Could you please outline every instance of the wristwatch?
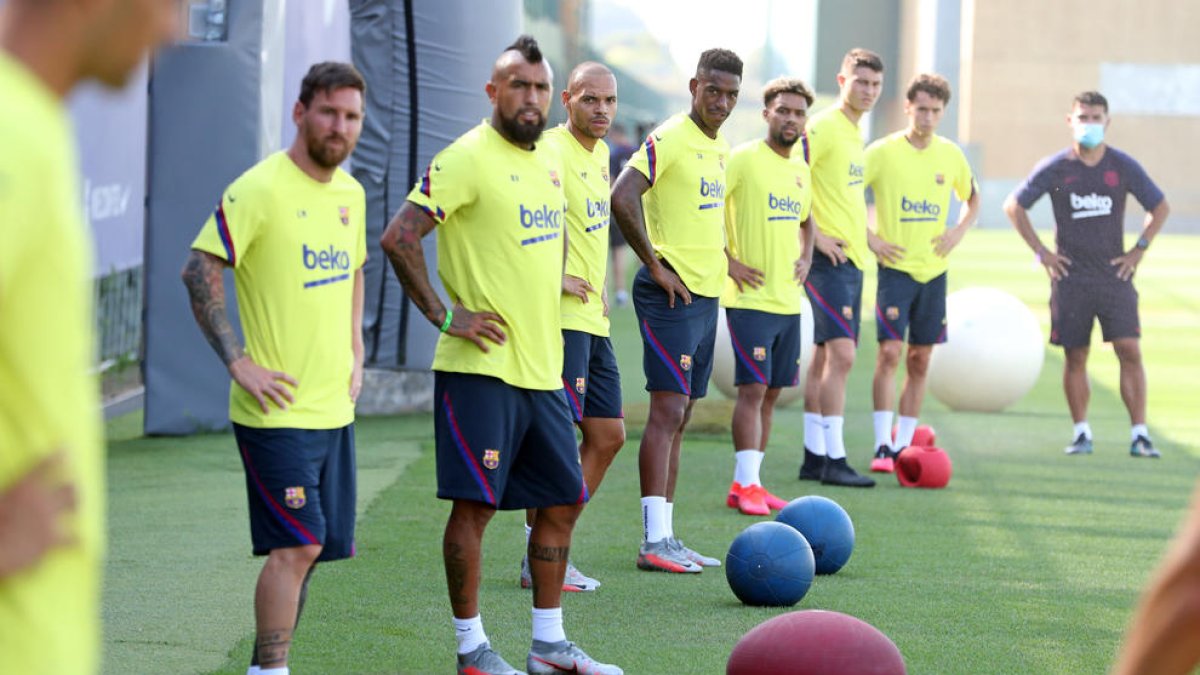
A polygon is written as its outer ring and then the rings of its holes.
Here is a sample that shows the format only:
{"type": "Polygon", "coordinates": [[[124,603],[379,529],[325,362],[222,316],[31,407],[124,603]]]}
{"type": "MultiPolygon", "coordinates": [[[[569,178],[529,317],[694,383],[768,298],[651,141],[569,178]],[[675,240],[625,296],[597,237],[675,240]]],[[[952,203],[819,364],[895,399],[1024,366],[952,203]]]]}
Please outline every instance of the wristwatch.
{"type": "Polygon", "coordinates": [[[1139,237],[1135,245],[1138,249],[1145,250],[1150,246],[1150,241],[1144,237],[1139,237]]]}

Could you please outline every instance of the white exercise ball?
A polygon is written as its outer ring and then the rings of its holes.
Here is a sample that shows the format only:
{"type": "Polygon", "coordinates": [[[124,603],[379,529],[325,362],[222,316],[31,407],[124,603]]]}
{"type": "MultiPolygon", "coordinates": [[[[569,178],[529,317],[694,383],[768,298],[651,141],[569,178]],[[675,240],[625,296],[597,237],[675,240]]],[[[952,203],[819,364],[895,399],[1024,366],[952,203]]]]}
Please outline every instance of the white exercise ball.
{"type": "Polygon", "coordinates": [[[933,348],[927,382],[928,388],[935,398],[956,411],[999,412],[1018,401],[1030,391],[1039,377],[1044,362],[1045,344],[1038,320],[1030,309],[1014,296],[998,289],[985,287],[971,287],[953,293],[947,297],[947,342],[933,348]]]}
{"type": "MultiPolygon", "coordinates": [[[[714,354],[714,361],[711,378],[711,383],[728,398],[736,400],[737,390],[734,383],[735,371],[735,359],[724,308],[720,308],[714,354]]],[[[806,374],[813,357],[813,321],[811,313],[812,309],[808,299],[805,296],[802,300],[801,331],[801,351],[799,367],[799,378],[797,386],[783,388],[777,401],[776,406],[786,406],[802,398],[806,374]]]]}

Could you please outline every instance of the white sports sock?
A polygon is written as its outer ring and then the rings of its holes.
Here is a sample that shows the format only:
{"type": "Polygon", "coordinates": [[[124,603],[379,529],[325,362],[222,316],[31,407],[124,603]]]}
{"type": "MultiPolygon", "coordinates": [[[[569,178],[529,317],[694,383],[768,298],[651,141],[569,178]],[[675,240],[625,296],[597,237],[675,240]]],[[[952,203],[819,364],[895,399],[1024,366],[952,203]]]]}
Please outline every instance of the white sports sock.
{"type": "Polygon", "coordinates": [[[284,667],[268,669],[258,669],[258,675],[289,675],[289,669],[286,665],[284,667]]]}
{"type": "Polygon", "coordinates": [[[911,445],[916,428],[918,425],[918,418],[912,417],[900,416],[898,420],[898,425],[894,447],[894,449],[902,449],[911,445]]]}
{"type": "Polygon", "coordinates": [[[1131,441],[1136,441],[1140,435],[1141,436],[1149,439],[1150,435],[1146,424],[1138,424],[1131,427],[1131,441]]]}
{"type": "Polygon", "coordinates": [[[735,451],[735,464],[734,481],[743,487],[755,485],[761,485],[760,474],[760,469],[765,453],[754,449],[735,451]]]}
{"type": "Polygon", "coordinates": [[[1075,423],[1073,429],[1072,440],[1077,439],[1081,434],[1089,440],[1093,438],[1092,431],[1087,421],[1086,420],[1081,422],[1075,423]]]}
{"type": "Polygon", "coordinates": [[[525,524],[524,526],[526,549],[528,545],[532,530],[532,528],[529,524],[525,524]]]}
{"type": "Polygon", "coordinates": [[[641,504],[643,520],[643,535],[646,542],[651,543],[663,540],[667,537],[666,514],[666,498],[659,496],[641,497],[641,504]]]}
{"type": "Polygon", "coordinates": [[[804,412],[804,446],[812,453],[819,456],[826,456],[826,451],[823,418],[820,414],[816,413],[804,412]]]}
{"type": "Polygon", "coordinates": [[[673,521],[673,517],[674,503],[671,501],[665,501],[664,506],[666,537],[670,538],[674,538],[673,521]]]}
{"type": "Polygon", "coordinates": [[[826,449],[826,453],[829,458],[835,460],[845,458],[846,455],[843,436],[844,416],[824,416],[824,432],[826,449]]]}
{"type": "Polygon", "coordinates": [[[893,418],[893,412],[889,411],[873,411],[873,422],[875,438],[875,449],[886,445],[889,449],[893,447],[892,435],[891,430],[893,418]]]}
{"type": "Polygon", "coordinates": [[[534,640],[553,643],[561,642],[566,639],[563,623],[562,608],[560,607],[541,609],[532,607],[532,636],[534,640]]]}
{"type": "Polygon", "coordinates": [[[458,646],[457,650],[458,654],[466,654],[473,651],[488,640],[483,628],[481,614],[474,617],[466,619],[453,618],[453,622],[458,646]]]}

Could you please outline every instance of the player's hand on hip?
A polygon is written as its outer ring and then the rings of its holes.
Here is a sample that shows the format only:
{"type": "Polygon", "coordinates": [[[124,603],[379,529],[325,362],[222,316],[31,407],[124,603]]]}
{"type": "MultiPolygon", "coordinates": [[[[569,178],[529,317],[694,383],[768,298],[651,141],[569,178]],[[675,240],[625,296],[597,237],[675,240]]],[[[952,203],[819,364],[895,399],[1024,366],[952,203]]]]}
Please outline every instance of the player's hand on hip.
{"type": "Polygon", "coordinates": [[[887,241],[869,230],[868,231],[868,247],[882,263],[894,263],[899,261],[903,256],[906,250],[905,248],[887,241]]]}
{"type": "Polygon", "coordinates": [[[762,286],[764,282],[765,276],[764,272],[758,269],[745,264],[732,257],[728,258],[728,274],[733,280],[738,288],[739,292],[744,291],[747,285],[752,289],[756,289],[762,286]]]}
{"type": "Polygon", "coordinates": [[[845,263],[848,259],[843,249],[847,242],[843,240],[825,235],[819,231],[815,232],[814,248],[827,257],[834,266],[845,263]]]}
{"type": "Polygon", "coordinates": [[[356,403],[361,392],[363,381],[363,365],[356,361],[353,367],[350,381],[349,392],[350,400],[356,403]]]}
{"type": "Polygon", "coordinates": [[[798,286],[803,286],[808,276],[811,265],[810,261],[805,259],[804,256],[796,260],[794,264],[794,279],[798,286]]]}
{"type": "Polygon", "coordinates": [[[934,245],[935,254],[941,257],[947,257],[950,253],[962,240],[965,230],[953,226],[931,240],[934,245]]]}
{"type": "Polygon", "coordinates": [[[249,355],[244,355],[229,364],[229,372],[234,381],[257,400],[263,413],[269,413],[268,399],[281,410],[286,410],[289,404],[295,401],[289,385],[293,388],[299,387],[297,380],[287,373],[267,369],[255,363],[249,355]]]}
{"type": "Polygon", "coordinates": [[[78,539],[63,521],[63,516],[73,513],[76,508],[76,493],[73,485],[63,482],[64,456],[61,450],[43,459],[20,478],[0,492],[0,580],[36,564],[53,548],[73,545],[78,539]]]}
{"type": "Polygon", "coordinates": [[[1058,281],[1069,276],[1069,267],[1071,263],[1070,259],[1062,255],[1044,248],[1037,258],[1046,269],[1052,280],[1058,281]]]}
{"type": "Polygon", "coordinates": [[[1136,248],[1110,261],[1111,265],[1117,268],[1116,273],[1117,277],[1124,281],[1130,280],[1136,271],[1136,269],[1142,258],[1144,253],[1142,249],[1136,248]]]}
{"type": "Polygon", "coordinates": [[[562,292],[565,294],[576,296],[585,304],[589,302],[589,293],[594,293],[595,289],[587,280],[570,274],[564,274],[562,282],[562,292]]]}
{"type": "Polygon", "coordinates": [[[453,315],[451,324],[446,333],[453,336],[467,339],[473,342],[486,354],[489,350],[487,341],[500,345],[505,344],[507,337],[502,327],[505,323],[502,317],[497,313],[484,311],[476,312],[467,309],[460,304],[456,304],[453,309],[453,315]]]}
{"type": "Polygon", "coordinates": [[[691,304],[692,300],[690,293],[679,277],[660,263],[649,270],[652,278],[668,295],[668,307],[674,308],[676,295],[686,304],[691,304]]]}

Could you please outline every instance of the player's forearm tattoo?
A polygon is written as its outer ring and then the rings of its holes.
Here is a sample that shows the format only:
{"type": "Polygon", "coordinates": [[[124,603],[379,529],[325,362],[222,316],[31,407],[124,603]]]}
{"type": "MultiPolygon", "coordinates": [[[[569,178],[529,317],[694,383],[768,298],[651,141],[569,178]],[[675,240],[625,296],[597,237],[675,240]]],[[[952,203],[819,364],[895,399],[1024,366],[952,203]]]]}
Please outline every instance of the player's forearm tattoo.
{"type": "Polygon", "coordinates": [[[569,556],[569,546],[557,547],[546,547],[530,541],[528,548],[528,555],[530,559],[554,563],[559,562],[567,561],[569,556]]]}
{"type": "Polygon", "coordinates": [[[391,263],[393,269],[405,292],[409,298],[429,321],[436,323],[442,321],[444,306],[430,283],[421,241],[428,216],[410,203],[405,203],[396,215],[381,244],[391,263]]]}
{"type": "Polygon", "coordinates": [[[189,294],[192,310],[198,325],[214,350],[227,366],[243,356],[244,352],[227,317],[223,278],[223,262],[208,253],[192,250],[181,275],[189,294]]]}
{"type": "Polygon", "coordinates": [[[450,599],[453,606],[469,605],[471,598],[467,595],[466,590],[468,571],[468,562],[459,544],[446,542],[443,549],[444,562],[450,599]]]}
{"type": "Polygon", "coordinates": [[[256,646],[259,665],[265,669],[286,666],[293,631],[287,630],[273,630],[258,633],[256,640],[256,646]]]}
{"type": "Polygon", "coordinates": [[[641,197],[636,179],[640,177],[648,189],[649,183],[642,176],[625,176],[624,172],[615,185],[610,198],[612,215],[628,244],[643,263],[648,264],[656,258],[652,246],[647,237],[641,197]]]}

